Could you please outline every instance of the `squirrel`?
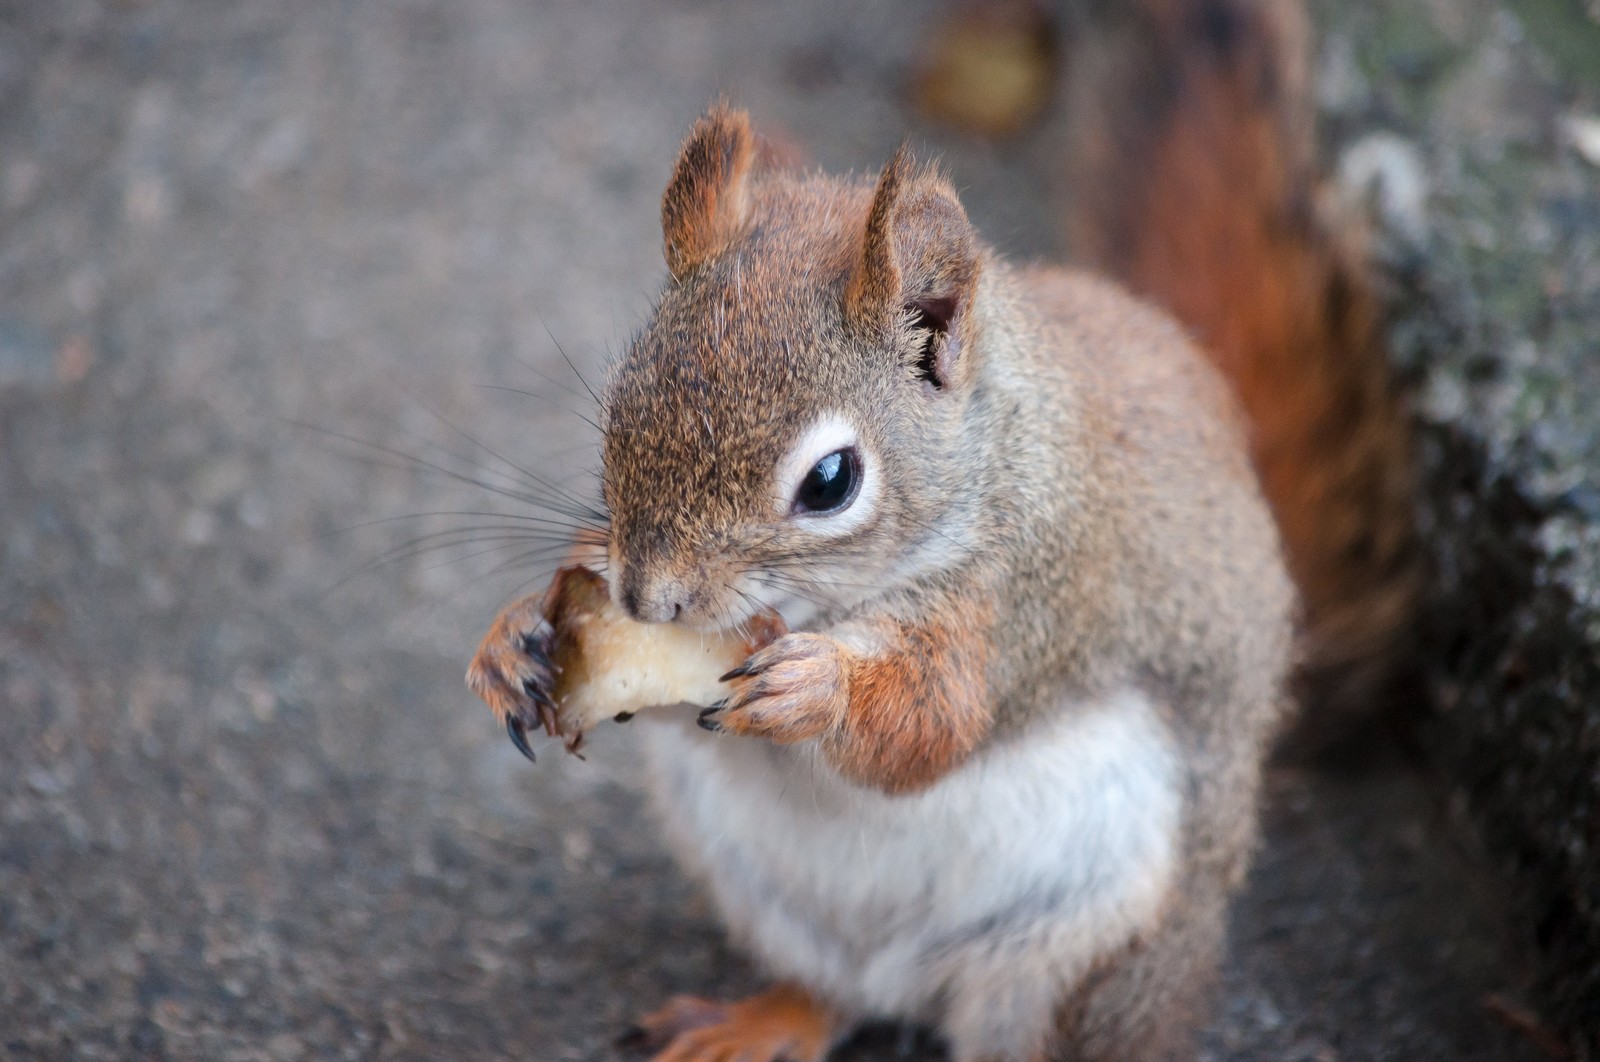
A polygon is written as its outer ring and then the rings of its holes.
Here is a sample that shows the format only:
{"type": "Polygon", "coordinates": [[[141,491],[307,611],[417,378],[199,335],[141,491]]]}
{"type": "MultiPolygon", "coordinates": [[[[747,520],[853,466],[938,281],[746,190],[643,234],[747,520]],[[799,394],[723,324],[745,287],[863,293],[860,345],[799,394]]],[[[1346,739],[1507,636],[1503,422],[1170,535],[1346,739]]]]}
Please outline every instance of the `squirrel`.
{"type": "MultiPolygon", "coordinates": [[[[1101,64],[1094,97],[1112,109],[1079,108],[1081,195],[1068,224],[1094,271],[1010,264],[979,238],[948,181],[901,149],[873,181],[791,172],[775,162],[743,112],[717,105],[688,134],[662,202],[667,284],[647,324],[614,366],[601,400],[603,487],[610,532],[578,549],[607,572],[613,601],[636,620],[722,630],[774,608],[790,629],[728,675],[731,696],[696,715],[664,714],[644,726],[653,796],[682,860],[704,879],[728,929],[777,979],[772,990],[732,1004],[680,997],[641,1020],[638,1040],[662,1062],[817,1062],[859,1019],[892,1018],[935,1027],[958,1062],[1190,1058],[1220,959],[1228,900],[1250,864],[1263,762],[1309,672],[1383,671],[1409,600],[1403,420],[1389,390],[1374,305],[1355,256],[1314,210],[1300,10],[1271,0],[1142,0],[1127,29],[1138,64],[1101,64]]],[[[505,609],[480,646],[468,678],[516,738],[548,715],[550,634],[534,597],[505,609]]]]}

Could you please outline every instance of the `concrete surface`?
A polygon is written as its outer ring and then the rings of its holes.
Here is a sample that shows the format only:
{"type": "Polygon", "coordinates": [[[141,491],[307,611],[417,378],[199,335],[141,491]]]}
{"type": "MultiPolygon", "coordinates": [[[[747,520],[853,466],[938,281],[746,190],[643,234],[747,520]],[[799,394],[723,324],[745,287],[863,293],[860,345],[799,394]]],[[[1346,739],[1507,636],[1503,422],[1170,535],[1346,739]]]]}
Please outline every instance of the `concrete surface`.
{"type": "MultiPolygon", "coordinates": [[[[636,324],[661,273],[655,206],[679,137],[705,102],[724,90],[837,169],[878,165],[906,133],[944,157],[989,237],[1018,256],[1052,252],[1050,131],[999,149],[942,138],[901,108],[902,73],[925,8],[915,3],[521,3],[514,0],[229,4],[193,0],[43,1],[0,7],[0,712],[0,1051],[14,1058],[604,1058],[629,1017],[673,992],[739,992],[760,980],[722,939],[699,892],[675,872],[632,790],[631,731],[607,727],[583,764],[554,752],[528,766],[460,685],[467,653],[497,604],[540,577],[539,542],[500,529],[519,507],[485,485],[516,489],[519,473],[462,434],[543,475],[586,489],[594,458],[583,393],[556,344],[590,377],[636,324]]],[[[1280,770],[1273,776],[1266,848],[1235,918],[1234,947],[1207,1059],[1512,1059],[1545,1057],[1513,1020],[1531,987],[1526,945],[1458,807],[1394,755],[1350,773],[1280,770]]],[[[880,1034],[841,1056],[892,1058],[895,1034],[880,1034]]]]}

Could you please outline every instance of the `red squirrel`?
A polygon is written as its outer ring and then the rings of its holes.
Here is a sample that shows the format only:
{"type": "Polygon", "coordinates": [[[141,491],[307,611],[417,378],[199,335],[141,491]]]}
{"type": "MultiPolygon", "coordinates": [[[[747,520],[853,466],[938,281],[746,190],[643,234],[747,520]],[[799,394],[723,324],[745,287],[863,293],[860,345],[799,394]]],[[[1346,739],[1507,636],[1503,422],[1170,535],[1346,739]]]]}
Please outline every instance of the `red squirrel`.
{"type": "MultiPolygon", "coordinates": [[[[642,715],[654,802],[684,863],[703,878],[728,929],[776,980],[771,990],[732,1004],[679,997],[640,1022],[657,1062],[816,1062],[862,1018],[923,1022],[942,1033],[956,1062],[1190,1058],[1219,960],[1227,903],[1250,864],[1262,762],[1288,711],[1297,650],[1310,668],[1378,674],[1410,600],[1403,421],[1388,389],[1373,300],[1351,254],[1314,211],[1301,13],[1293,4],[1233,0],[1149,0],[1128,18],[1136,64],[1079,68],[1111,108],[1078,111],[1080,188],[1070,227],[1095,272],[1009,264],[977,235],[949,182],[901,150],[873,181],[789,172],[767,159],[745,113],[718,106],[688,134],[662,203],[668,281],[646,326],[615,364],[601,400],[607,537],[585,547],[605,564],[613,603],[636,620],[718,631],[775,610],[789,629],[726,676],[729,696],[696,714],[642,715]]],[[[550,718],[550,632],[533,598],[504,611],[475,657],[469,680],[516,738],[550,718]]]]}

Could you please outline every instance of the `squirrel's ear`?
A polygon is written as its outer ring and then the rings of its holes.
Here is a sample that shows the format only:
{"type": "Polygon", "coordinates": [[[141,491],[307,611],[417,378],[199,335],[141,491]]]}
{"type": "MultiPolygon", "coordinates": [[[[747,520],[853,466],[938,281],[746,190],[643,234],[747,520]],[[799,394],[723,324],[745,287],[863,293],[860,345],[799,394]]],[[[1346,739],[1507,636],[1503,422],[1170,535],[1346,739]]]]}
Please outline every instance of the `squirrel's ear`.
{"type": "Polygon", "coordinates": [[[748,210],[748,180],[756,145],[747,113],[719,104],[698,121],[684,143],[663,199],[662,212],[666,261],[673,279],[679,279],[734,240],[744,226],[748,210]]]}
{"type": "Polygon", "coordinates": [[[961,349],[959,326],[973,294],[980,269],[976,236],[952,187],[936,175],[916,174],[908,151],[903,145],[881,174],[868,215],[860,256],[845,291],[845,316],[852,326],[872,336],[890,333],[904,316],[909,315],[914,327],[926,333],[918,371],[931,385],[941,389],[951,383],[961,349]]]}

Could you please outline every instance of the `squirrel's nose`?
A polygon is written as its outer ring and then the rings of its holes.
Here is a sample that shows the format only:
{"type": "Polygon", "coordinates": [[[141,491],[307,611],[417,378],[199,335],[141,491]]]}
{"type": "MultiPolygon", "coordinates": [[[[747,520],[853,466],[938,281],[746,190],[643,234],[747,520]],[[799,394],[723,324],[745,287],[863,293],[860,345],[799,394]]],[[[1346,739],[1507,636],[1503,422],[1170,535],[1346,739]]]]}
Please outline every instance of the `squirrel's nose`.
{"type": "Polygon", "coordinates": [[[646,576],[631,568],[623,574],[619,590],[619,604],[634,619],[640,622],[669,622],[680,618],[690,598],[689,591],[675,579],[646,576]]]}

